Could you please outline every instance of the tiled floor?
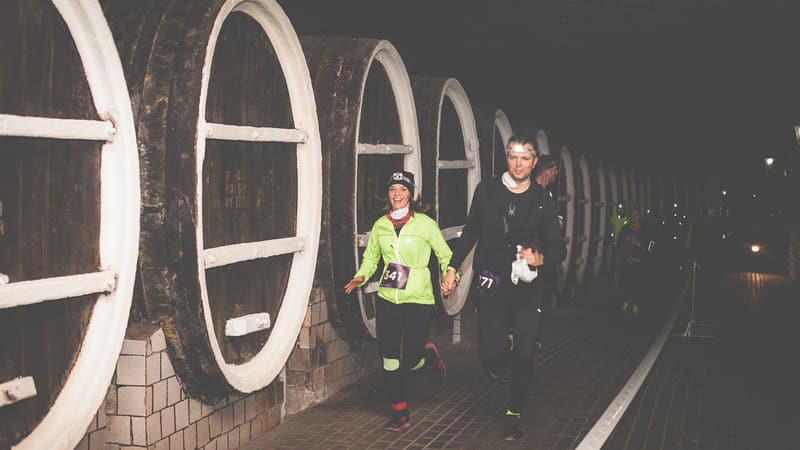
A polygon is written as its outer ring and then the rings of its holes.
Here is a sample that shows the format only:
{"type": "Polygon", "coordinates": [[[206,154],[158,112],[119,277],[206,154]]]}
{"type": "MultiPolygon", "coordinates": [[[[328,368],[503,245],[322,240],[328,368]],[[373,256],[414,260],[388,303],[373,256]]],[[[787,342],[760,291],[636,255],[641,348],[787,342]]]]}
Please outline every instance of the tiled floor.
{"type": "MultiPolygon", "coordinates": [[[[412,413],[412,426],[399,434],[382,430],[389,413],[382,396],[380,376],[374,376],[319,405],[287,419],[283,424],[246,448],[250,449],[477,448],[573,449],[598,419],[636,367],[658,331],[682,285],[677,280],[656,291],[660,293],[643,305],[644,313],[636,319],[625,317],[609,307],[583,307],[544,315],[543,347],[537,354],[528,412],[522,416],[526,436],[515,443],[500,439],[501,416],[507,401],[509,379],[492,384],[480,370],[474,336],[465,333],[465,343],[442,350],[450,368],[448,382],[440,387],[424,377],[414,379],[409,400],[412,413]]],[[[791,323],[780,311],[797,310],[784,277],[744,274],[704,280],[698,294],[715,299],[698,303],[698,319],[713,319],[718,339],[696,339],[670,338],[653,370],[604,448],[614,449],[683,449],[786,448],[777,429],[791,423],[792,406],[800,403],[800,398],[787,397],[775,404],[780,388],[753,388],[752,383],[764,385],[769,379],[788,385],[794,373],[772,359],[791,358],[791,348],[799,342],[773,328],[791,323]],[[784,373],[770,375],[758,369],[775,369],[784,373]],[[781,300],[766,300],[770,291],[781,300]],[[782,355],[772,355],[779,348],[782,355]]],[[[465,317],[465,328],[473,319],[465,317]]]]}

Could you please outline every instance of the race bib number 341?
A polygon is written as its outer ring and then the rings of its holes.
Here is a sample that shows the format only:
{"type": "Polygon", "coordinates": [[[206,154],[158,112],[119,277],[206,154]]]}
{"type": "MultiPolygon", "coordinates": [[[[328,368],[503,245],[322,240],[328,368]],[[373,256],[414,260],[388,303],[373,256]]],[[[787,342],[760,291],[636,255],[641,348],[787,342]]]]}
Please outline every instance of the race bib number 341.
{"type": "Polygon", "coordinates": [[[389,263],[387,266],[380,283],[380,287],[394,288],[399,289],[405,289],[408,281],[408,276],[410,271],[410,267],[401,264],[393,263],[389,263]]]}

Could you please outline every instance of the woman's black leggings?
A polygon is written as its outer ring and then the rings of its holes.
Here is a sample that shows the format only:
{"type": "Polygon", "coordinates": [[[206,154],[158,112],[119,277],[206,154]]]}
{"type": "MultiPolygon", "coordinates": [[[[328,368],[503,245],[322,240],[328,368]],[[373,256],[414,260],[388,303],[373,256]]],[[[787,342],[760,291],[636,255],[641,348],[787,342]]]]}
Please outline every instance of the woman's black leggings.
{"type": "MultiPolygon", "coordinates": [[[[478,307],[479,339],[482,362],[487,369],[495,369],[502,365],[505,359],[511,356],[512,378],[510,393],[509,410],[519,413],[524,406],[529,386],[532,381],[534,352],[539,331],[541,312],[541,287],[521,282],[514,286],[509,279],[505,277],[493,295],[480,294],[478,307]],[[510,350],[510,343],[507,335],[509,326],[513,329],[513,350],[510,350]]],[[[534,283],[542,281],[537,279],[534,283]]]]}
{"type": "Polygon", "coordinates": [[[424,347],[427,339],[434,306],[411,303],[395,304],[381,298],[376,298],[376,316],[377,340],[380,354],[383,358],[383,367],[386,378],[386,385],[390,402],[395,404],[406,400],[405,387],[405,379],[410,371],[420,369],[431,364],[431,355],[426,355],[424,347]]]}

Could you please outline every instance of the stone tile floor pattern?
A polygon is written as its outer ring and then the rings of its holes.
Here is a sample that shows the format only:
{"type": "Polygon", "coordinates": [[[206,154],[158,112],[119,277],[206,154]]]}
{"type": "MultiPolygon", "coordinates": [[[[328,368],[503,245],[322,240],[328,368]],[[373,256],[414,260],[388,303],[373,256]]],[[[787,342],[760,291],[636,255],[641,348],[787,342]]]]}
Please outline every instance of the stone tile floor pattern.
{"type": "MultiPolygon", "coordinates": [[[[673,304],[681,283],[675,282],[647,305],[643,314],[634,320],[612,310],[610,301],[607,306],[545,313],[542,346],[536,357],[534,382],[530,393],[528,413],[523,415],[524,438],[514,443],[500,439],[501,421],[508,395],[509,379],[492,384],[479,368],[475,338],[465,331],[465,343],[442,349],[450,373],[446,385],[439,387],[423,376],[410,382],[411,428],[398,433],[382,430],[389,413],[382,396],[380,376],[372,376],[315,407],[288,418],[280,426],[245,448],[250,449],[341,449],[506,448],[573,449],[601,415],[638,364],[673,304]]],[[[752,375],[760,371],[752,367],[735,380],[728,375],[744,364],[734,362],[737,351],[747,346],[745,357],[758,357],[763,341],[752,337],[769,329],[781,315],[778,311],[745,337],[737,332],[743,325],[741,315],[770,309],[762,299],[769,288],[786,286],[785,277],[741,275],[727,278],[723,293],[712,293],[722,278],[707,283],[701,291],[719,300],[698,307],[698,315],[718,310],[735,297],[740,308],[717,321],[721,332],[731,331],[731,348],[720,347],[726,340],[670,338],[649,377],[604,448],[613,449],[689,449],[784,448],[782,438],[753,411],[745,415],[725,414],[725,410],[737,411],[750,383],[764,383],[769,377],[752,375]],[[742,347],[743,339],[752,341],[742,347]]],[[[793,392],[774,413],[761,414],[774,423],[798,426],[791,408],[800,401],[793,392]]],[[[780,335],[784,361],[793,341],[787,336],[780,335]]],[[[779,367],[784,374],[783,386],[800,373],[779,367]]],[[[775,407],[752,396],[747,406],[775,407]]],[[[464,317],[465,330],[474,329],[469,317],[464,317]]]]}

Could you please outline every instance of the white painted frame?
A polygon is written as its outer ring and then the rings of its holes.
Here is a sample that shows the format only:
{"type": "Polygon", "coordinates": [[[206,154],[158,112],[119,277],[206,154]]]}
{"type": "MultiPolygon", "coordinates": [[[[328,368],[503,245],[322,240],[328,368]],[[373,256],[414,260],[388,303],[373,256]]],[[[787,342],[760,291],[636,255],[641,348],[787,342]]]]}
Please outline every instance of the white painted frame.
{"type": "Polygon", "coordinates": [[[551,153],[550,148],[549,139],[546,133],[543,129],[539,129],[535,137],[536,143],[536,148],[539,155],[550,155],[551,153]]]}
{"type": "MultiPolygon", "coordinates": [[[[365,70],[360,92],[359,104],[363,106],[363,96],[371,66],[377,62],[384,68],[390,83],[397,108],[402,141],[402,147],[411,147],[411,152],[402,151],[397,153],[404,154],[404,170],[415,173],[416,191],[419,196],[422,190],[422,165],[420,149],[420,140],[416,108],[410,78],[402,58],[396,48],[388,41],[380,40],[373,49],[370,60],[365,70]]],[[[374,287],[371,282],[356,291],[363,323],[372,338],[377,336],[375,317],[368,317],[366,311],[366,302],[371,300],[365,294],[371,293],[366,290],[374,287]]],[[[352,224],[357,224],[358,210],[358,185],[354,183],[352,202],[353,206],[352,224]]],[[[356,227],[353,239],[354,261],[357,261],[364,248],[359,246],[358,231],[356,227]]],[[[354,174],[358,174],[358,149],[372,144],[357,143],[354,152],[355,157],[354,174]]],[[[360,110],[356,123],[355,135],[360,137],[361,114],[360,110]]]]}
{"type": "Polygon", "coordinates": [[[631,200],[630,181],[629,172],[626,168],[622,168],[619,172],[619,176],[621,183],[621,202],[623,203],[626,215],[628,215],[632,205],[631,200]]]}
{"type": "Polygon", "coordinates": [[[608,184],[607,177],[606,168],[604,164],[598,162],[596,170],[596,181],[598,185],[599,207],[599,217],[593,218],[598,221],[597,235],[593,237],[598,241],[592,270],[595,278],[600,275],[605,254],[607,250],[606,243],[608,239],[607,234],[607,227],[609,220],[608,210],[609,200],[608,184]]]}
{"type": "Polygon", "coordinates": [[[574,163],[572,155],[569,149],[566,145],[562,145],[560,152],[560,171],[565,177],[565,184],[567,192],[563,194],[559,192],[558,199],[558,203],[565,202],[566,206],[565,219],[566,223],[564,236],[566,247],[566,258],[561,262],[560,267],[557,287],[559,292],[565,288],[570,269],[572,252],[573,250],[575,225],[574,223],[575,215],[575,184],[574,163]]]}
{"type": "MultiPolygon", "coordinates": [[[[495,114],[495,126],[500,133],[501,138],[504,147],[503,150],[505,153],[505,146],[507,146],[509,140],[513,135],[513,131],[508,118],[504,111],[500,109],[498,109],[495,114]]],[[[506,171],[505,169],[500,172],[501,174],[506,171]]],[[[491,156],[494,158],[494,155],[491,156]]]]}
{"type": "MultiPolygon", "coordinates": [[[[444,84],[438,103],[438,109],[436,129],[437,137],[436,141],[437,165],[435,181],[439,193],[439,170],[449,168],[467,168],[467,212],[471,206],[472,197],[477,186],[481,179],[481,173],[478,136],[473,110],[466,92],[460,82],[450,77],[444,84]],[[466,161],[448,161],[439,159],[439,147],[441,127],[442,111],[445,97],[449,98],[456,111],[463,135],[466,161]]],[[[467,299],[471,285],[473,274],[472,268],[474,253],[474,247],[462,263],[459,269],[461,275],[459,283],[455,290],[451,295],[442,298],[443,308],[448,315],[453,316],[460,313],[467,299]]],[[[459,237],[464,225],[443,230],[448,236],[459,237]]],[[[439,198],[437,194],[435,209],[440,212],[439,198]]]]}
{"type": "Polygon", "coordinates": [[[582,204],[583,212],[583,219],[582,230],[578,230],[580,234],[577,239],[578,249],[578,256],[576,260],[576,282],[580,285],[583,281],[587,266],[589,265],[589,251],[591,235],[592,213],[592,194],[591,173],[588,161],[584,154],[578,155],[578,167],[581,173],[583,192],[585,196],[577,201],[582,204]]]}
{"type": "MultiPolygon", "coordinates": [[[[616,215],[616,207],[621,203],[620,192],[620,181],[616,169],[612,166],[607,166],[607,180],[610,187],[609,196],[608,215],[609,213],[607,224],[610,224],[610,219],[616,215]]],[[[617,236],[612,236],[613,228],[609,227],[607,230],[606,234],[609,244],[605,253],[605,263],[608,269],[613,271],[614,257],[614,248],[613,244],[617,236]]]]}
{"type": "Polygon", "coordinates": [[[638,198],[639,202],[639,208],[643,217],[646,213],[648,200],[647,202],[646,175],[640,174],[638,178],[638,188],[639,194],[638,198]]]}
{"type": "MultiPolygon", "coordinates": [[[[99,249],[100,263],[99,272],[116,273],[115,289],[98,295],[78,354],[65,383],[47,414],[31,433],[16,445],[14,449],[71,449],[77,445],[104,399],[113,375],[126,330],[132,297],[138,247],[140,197],[138,152],[129,95],[117,49],[99,3],[95,0],[52,0],[73,39],[82,63],[99,121],[65,122],[108,131],[111,123],[114,133],[90,136],[95,140],[105,140],[101,151],[100,224],[99,249]]],[[[46,137],[69,139],[75,138],[74,133],[82,134],[77,128],[71,133],[55,133],[46,137]]],[[[14,289],[17,282],[0,287],[0,297],[6,298],[6,289],[14,289]]],[[[44,122],[32,117],[31,126],[39,128],[44,122]]],[[[42,289],[47,290],[47,280],[42,280],[42,289]]]]}
{"type": "Polygon", "coordinates": [[[306,59],[296,33],[281,7],[273,0],[228,0],[220,9],[212,28],[204,60],[199,111],[197,150],[197,263],[204,317],[212,351],[219,367],[229,384],[239,392],[248,393],[263,388],[279,376],[293,348],[305,317],[315,270],[320,232],[322,197],[322,169],[321,146],[314,94],[306,59]],[[297,173],[298,185],[297,189],[296,236],[286,239],[247,243],[208,249],[204,247],[202,219],[203,215],[203,164],[210,127],[212,138],[222,139],[290,142],[297,144],[297,173]],[[245,13],[260,25],[273,47],[287,86],[295,129],[261,129],[261,133],[254,133],[253,127],[224,125],[225,134],[215,134],[221,124],[209,124],[205,122],[208,87],[216,44],[224,22],[230,14],[236,11],[245,13]],[[214,329],[206,278],[207,268],[281,254],[293,254],[292,264],[284,296],[279,313],[273,322],[269,339],[254,357],[242,364],[232,364],[225,361],[214,329]],[[252,138],[244,139],[249,132],[252,138]]]}

